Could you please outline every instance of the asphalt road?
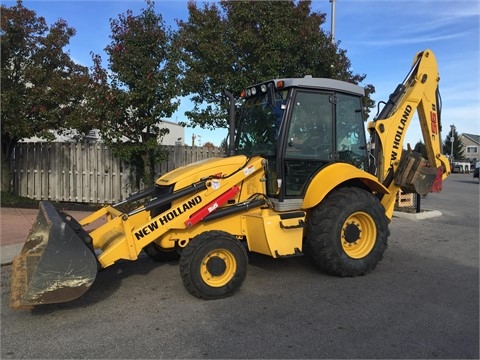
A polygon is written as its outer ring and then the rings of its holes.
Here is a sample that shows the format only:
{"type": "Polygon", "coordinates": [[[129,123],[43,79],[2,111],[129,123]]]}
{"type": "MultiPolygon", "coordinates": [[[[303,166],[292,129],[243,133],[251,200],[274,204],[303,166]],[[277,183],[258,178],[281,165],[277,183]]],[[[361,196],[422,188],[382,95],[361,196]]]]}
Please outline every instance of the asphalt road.
{"type": "Polygon", "coordinates": [[[197,300],[184,290],[176,263],[156,264],[146,258],[113,266],[100,273],[91,289],[83,297],[69,303],[43,306],[30,311],[11,311],[8,306],[11,266],[1,267],[1,359],[26,358],[90,359],[99,358],[420,358],[479,358],[479,184],[470,174],[454,174],[446,180],[442,194],[431,194],[422,200],[422,208],[440,210],[443,216],[422,220],[393,218],[389,246],[383,260],[374,272],[359,278],[336,278],[321,273],[304,257],[277,260],[251,253],[247,278],[239,292],[230,298],[213,301],[197,300]]]}

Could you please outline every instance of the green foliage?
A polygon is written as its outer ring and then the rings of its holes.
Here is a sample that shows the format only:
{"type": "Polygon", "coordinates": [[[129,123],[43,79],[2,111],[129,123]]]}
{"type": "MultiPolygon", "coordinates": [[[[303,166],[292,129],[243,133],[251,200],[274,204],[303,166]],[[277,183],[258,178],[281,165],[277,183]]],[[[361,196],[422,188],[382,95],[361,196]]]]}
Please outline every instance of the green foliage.
{"type": "MultiPolygon", "coordinates": [[[[207,128],[227,127],[227,104],[220,93],[225,88],[237,94],[247,86],[270,78],[314,76],[334,78],[359,83],[365,79],[365,75],[354,74],[345,50],[339,48],[339,43],[332,44],[330,36],[321,29],[325,21],[325,14],[311,11],[311,1],[220,1],[198,7],[195,2],[188,2],[189,21],[178,20],[179,29],[176,33],[166,27],[161,15],[154,12],[154,1],[147,0],[145,9],[137,16],[129,10],[110,21],[111,41],[105,48],[108,57],[107,68],[103,66],[101,56],[92,53],[93,65],[89,76],[87,68],[75,64],[63,50],[76,31],[61,19],[49,27],[44,18],[25,8],[20,0],[12,7],[1,6],[1,45],[2,159],[9,159],[12,149],[19,140],[34,135],[47,138],[52,137],[50,130],[75,129],[81,135],[94,128],[99,129],[103,140],[113,149],[116,156],[128,161],[136,167],[140,179],[149,184],[153,179],[154,163],[165,158],[165,154],[158,149],[158,143],[169,130],[162,127],[161,119],[170,117],[179,105],[178,96],[191,96],[195,106],[187,115],[192,124],[207,128]]],[[[373,85],[366,85],[365,106],[370,107],[374,104],[368,96],[375,91],[373,85]]]]}
{"type": "Polygon", "coordinates": [[[220,148],[222,148],[225,154],[228,154],[228,143],[227,138],[225,138],[221,141],[220,148]]]}
{"type": "Polygon", "coordinates": [[[10,207],[31,208],[38,208],[39,201],[17,195],[7,191],[0,191],[0,203],[1,207],[10,207]]]}
{"type": "MultiPolygon", "coordinates": [[[[189,15],[188,21],[178,21],[179,30],[175,40],[183,54],[182,58],[185,71],[183,91],[184,96],[190,95],[195,106],[192,111],[186,113],[192,124],[207,128],[227,127],[226,103],[222,102],[221,89],[227,89],[237,95],[246,86],[272,78],[287,77],[302,77],[306,75],[339,79],[359,83],[365,79],[365,75],[354,74],[350,69],[351,65],[345,50],[340,49],[337,44],[332,44],[330,36],[320,28],[325,21],[325,14],[311,12],[311,1],[221,1],[213,4],[204,3],[202,9],[194,2],[188,3],[189,15]]],[[[368,95],[374,92],[374,87],[368,84],[367,91],[368,95]]],[[[367,97],[365,103],[367,107],[373,106],[373,102],[367,97]]]]}
{"type": "Polygon", "coordinates": [[[419,153],[423,155],[421,156],[426,159],[428,159],[428,157],[425,145],[420,139],[415,145],[414,150],[414,151],[419,153]]]}
{"type": "Polygon", "coordinates": [[[149,185],[153,179],[154,162],[165,157],[158,149],[158,143],[169,130],[161,127],[161,119],[170,117],[178,107],[179,83],[179,72],[176,49],[172,47],[172,32],[165,25],[160,14],[155,14],[153,1],[146,1],[147,6],[140,15],[134,16],[130,9],[124,14],[119,14],[118,19],[111,19],[111,43],[104,49],[108,55],[108,69],[102,68],[102,58],[98,55],[92,54],[94,65],[92,69],[92,78],[95,84],[90,93],[89,115],[95,120],[95,127],[99,129],[103,140],[114,149],[115,155],[129,161],[136,166],[139,176],[149,185]]]}
{"type": "Polygon", "coordinates": [[[455,126],[453,132],[453,138],[452,135],[452,131],[450,130],[446,136],[445,140],[443,144],[443,153],[447,155],[451,155],[452,147],[452,140],[453,142],[453,159],[458,160],[465,160],[466,158],[464,153],[464,149],[461,142],[460,137],[457,132],[455,126]]]}
{"type": "MultiPolygon", "coordinates": [[[[60,19],[49,27],[43,17],[38,17],[35,12],[25,8],[20,0],[10,8],[1,4],[1,88],[2,120],[1,137],[3,162],[8,162],[14,147],[21,139],[35,136],[42,137],[48,140],[54,138],[48,130],[63,130],[80,126],[83,120],[77,110],[82,102],[84,92],[89,82],[88,69],[74,63],[67,52],[63,50],[75,32],[64,20],[60,19]]],[[[8,187],[2,175],[2,188],[8,187]]],[[[2,166],[2,172],[9,171],[8,167],[2,166]]]]}

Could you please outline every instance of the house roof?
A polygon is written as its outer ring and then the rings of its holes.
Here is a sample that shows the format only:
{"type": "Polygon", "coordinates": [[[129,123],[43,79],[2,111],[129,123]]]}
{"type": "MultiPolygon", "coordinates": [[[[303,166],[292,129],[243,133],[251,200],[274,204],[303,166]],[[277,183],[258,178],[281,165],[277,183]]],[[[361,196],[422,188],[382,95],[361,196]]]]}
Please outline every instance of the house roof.
{"type": "Polygon", "coordinates": [[[480,135],[477,135],[464,133],[461,135],[480,145],[480,135]]]}

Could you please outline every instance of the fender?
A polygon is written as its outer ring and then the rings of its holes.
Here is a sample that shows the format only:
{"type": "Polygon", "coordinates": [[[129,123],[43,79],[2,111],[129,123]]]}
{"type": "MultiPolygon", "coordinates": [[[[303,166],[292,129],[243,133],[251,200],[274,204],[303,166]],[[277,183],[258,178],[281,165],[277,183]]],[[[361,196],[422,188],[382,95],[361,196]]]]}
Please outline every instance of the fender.
{"type": "Polygon", "coordinates": [[[362,182],[372,191],[387,194],[391,193],[384,185],[380,183],[376,177],[347,163],[334,163],[327,166],[317,173],[310,182],[301,207],[304,209],[312,208],[322,201],[326,195],[339,185],[347,181],[356,179],[362,182]]]}

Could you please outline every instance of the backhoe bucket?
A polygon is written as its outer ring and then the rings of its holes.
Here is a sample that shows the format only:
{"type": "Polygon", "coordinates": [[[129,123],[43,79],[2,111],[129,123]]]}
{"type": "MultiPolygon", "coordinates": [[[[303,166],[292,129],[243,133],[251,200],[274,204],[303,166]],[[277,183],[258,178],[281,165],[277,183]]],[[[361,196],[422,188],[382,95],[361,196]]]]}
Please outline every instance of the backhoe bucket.
{"type": "Polygon", "coordinates": [[[433,191],[439,191],[438,187],[441,187],[441,179],[442,173],[441,169],[427,166],[427,161],[421,157],[420,153],[412,152],[402,158],[395,176],[395,183],[400,186],[404,192],[411,193],[417,193],[421,195],[425,195],[433,191]]]}
{"type": "Polygon", "coordinates": [[[10,305],[13,309],[28,309],[35,305],[51,303],[57,303],[69,301],[79,297],[87,291],[95,279],[97,271],[97,261],[91,243],[91,238],[74,219],[65,214],[57,212],[51,203],[41,201],[39,207],[40,211],[20,254],[14,258],[12,266],[12,277],[10,305]]]}

